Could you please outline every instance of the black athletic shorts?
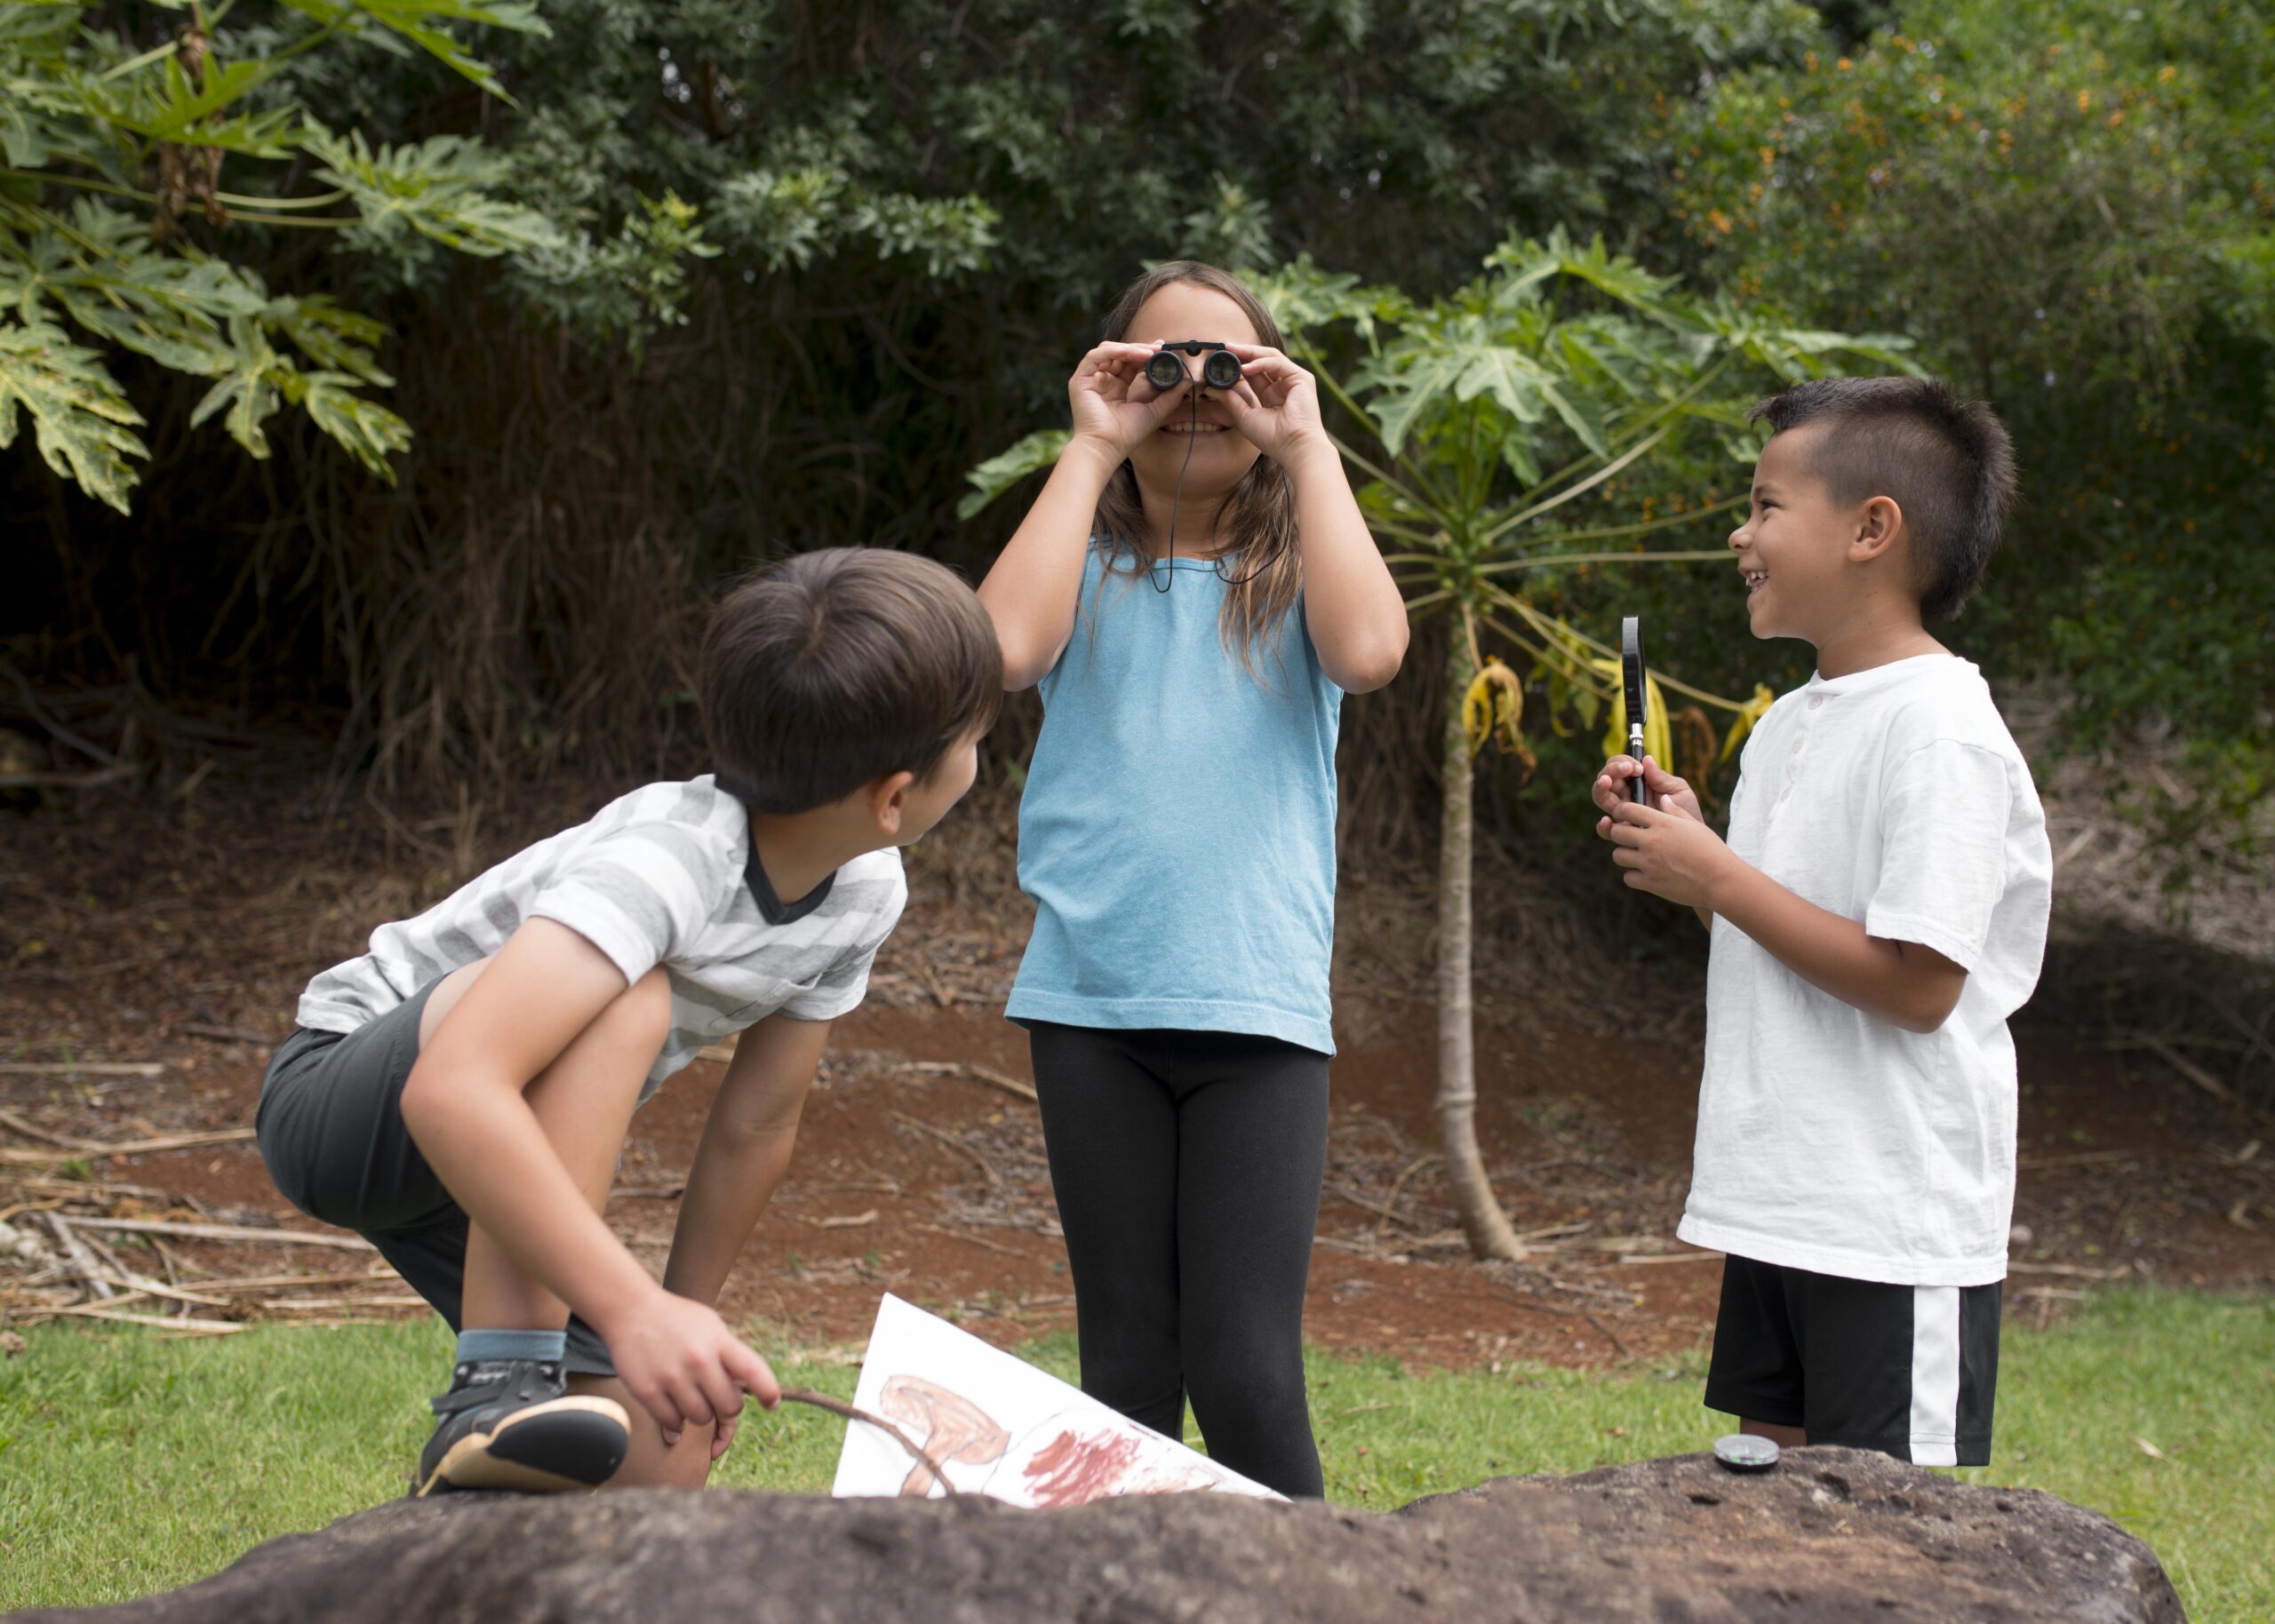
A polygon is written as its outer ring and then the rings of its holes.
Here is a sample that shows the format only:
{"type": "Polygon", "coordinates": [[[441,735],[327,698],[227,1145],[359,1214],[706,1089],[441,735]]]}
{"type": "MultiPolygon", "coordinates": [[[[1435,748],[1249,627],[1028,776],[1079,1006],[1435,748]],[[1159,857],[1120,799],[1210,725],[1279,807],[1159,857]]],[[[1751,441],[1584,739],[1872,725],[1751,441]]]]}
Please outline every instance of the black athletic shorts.
{"type": "MultiPolygon", "coordinates": [[[[468,1221],[415,1144],[400,1114],[401,1094],[418,1055],[421,1012],[438,979],[395,1008],[348,1034],[299,1028],[277,1048],[264,1079],[256,1117],[258,1142],[272,1179],[292,1205],[314,1218],[361,1233],[455,1332],[460,1328],[468,1221]]],[[[567,1371],[588,1375],[612,1376],[616,1370],[603,1341],[587,1324],[572,1317],[568,1325],[567,1371]]]]}
{"type": "Polygon", "coordinates": [[[1726,1258],[1704,1405],[1754,1421],[1805,1429],[1809,1442],[1872,1449],[1921,1465],[1987,1465],[1992,1442],[2002,1286],[1999,1283],[1963,1287],[1918,1286],[1860,1281],[1732,1256],[1726,1258]]]}

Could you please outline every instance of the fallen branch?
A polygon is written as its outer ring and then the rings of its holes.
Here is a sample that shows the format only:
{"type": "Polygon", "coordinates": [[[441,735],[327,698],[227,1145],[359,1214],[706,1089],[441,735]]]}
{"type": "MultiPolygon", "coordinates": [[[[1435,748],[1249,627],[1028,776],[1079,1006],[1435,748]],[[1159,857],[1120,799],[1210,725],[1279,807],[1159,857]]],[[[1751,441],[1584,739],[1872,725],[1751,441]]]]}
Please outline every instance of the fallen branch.
{"type": "MultiPolygon", "coordinates": [[[[60,1075],[123,1076],[154,1078],[163,1074],[166,1068],[164,1063],[38,1062],[0,1062],[0,1074],[42,1076],[60,1075]]],[[[138,964],[163,962],[159,959],[133,961],[138,964]]]]}
{"type": "Polygon", "coordinates": [[[75,1304],[39,1310],[41,1315],[65,1316],[150,1326],[171,1332],[203,1335],[218,1335],[241,1333],[251,1327],[242,1323],[115,1311],[108,1305],[75,1304]]]}
{"type": "Polygon", "coordinates": [[[107,1142],[64,1139],[59,1135],[43,1134],[57,1143],[59,1150],[52,1152],[0,1148],[0,1160],[12,1164],[42,1164],[74,1156],[123,1156],[148,1154],[251,1141],[256,1130],[244,1127],[199,1132],[135,1141],[107,1142]]]}
{"type": "Polygon", "coordinates": [[[991,1183],[999,1184],[1002,1182],[1002,1175],[981,1153],[955,1135],[940,1127],[895,1111],[893,1118],[934,1138],[961,1152],[975,1163],[991,1183]]]}
{"type": "Polygon", "coordinates": [[[173,1030],[181,1034],[215,1041],[242,1043],[258,1047],[271,1047],[276,1040],[267,1035],[246,1029],[197,1023],[176,1023],[173,1030]]]}
{"type": "Polygon", "coordinates": [[[101,1218],[76,1218],[72,1222],[84,1228],[207,1240],[309,1246],[343,1249],[372,1251],[371,1244],[359,1236],[326,1234],[293,1230],[269,1230],[235,1226],[101,1218]]]}
{"type": "Polygon", "coordinates": [[[111,1299],[118,1294],[102,1276],[98,1261],[90,1248],[75,1232],[72,1224],[55,1211],[44,1211],[39,1215],[60,1245],[69,1270],[101,1299],[111,1299]]]}
{"type": "Polygon", "coordinates": [[[920,1230],[938,1235],[986,1249],[1024,1262],[1036,1261],[1026,1254],[986,1238],[949,1227],[927,1223],[917,1223],[910,1226],[920,1230]]]}
{"type": "Polygon", "coordinates": [[[909,1437],[896,1424],[834,1397],[803,1389],[783,1389],[779,1394],[782,1400],[815,1407],[880,1429],[893,1439],[932,1474],[948,1497],[957,1497],[961,1493],[945,1473],[942,1464],[909,1437]]]}
{"type": "Polygon", "coordinates": [[[1010,1075],[988,1067],[972,1063],[905,1062],[893,1066],[894,1071],[930,1075],[966,1077],[1012,1094],[1030,1103],[1037,1103],[1038,1095],[1033,1087],[1010,1075]]]}

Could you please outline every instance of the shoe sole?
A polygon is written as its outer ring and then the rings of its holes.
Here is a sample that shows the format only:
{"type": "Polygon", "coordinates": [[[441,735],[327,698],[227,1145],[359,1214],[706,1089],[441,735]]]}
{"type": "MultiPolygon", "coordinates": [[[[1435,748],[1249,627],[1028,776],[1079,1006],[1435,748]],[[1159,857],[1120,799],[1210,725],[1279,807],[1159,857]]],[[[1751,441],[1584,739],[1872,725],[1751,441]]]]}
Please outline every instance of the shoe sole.
{"type": "Polygon", "coordinates": [[[582,1493],[600,1486],[619,1468],[629,1446],[628,1422],[622,1406],[611,1399],[572,1396],[545,1402],[514,1413],[490,1431],[470,1433],[452,1445],[413,1493],[418,1499],[443,1490],[499,1490],[529,1493],[582,1493]]]}

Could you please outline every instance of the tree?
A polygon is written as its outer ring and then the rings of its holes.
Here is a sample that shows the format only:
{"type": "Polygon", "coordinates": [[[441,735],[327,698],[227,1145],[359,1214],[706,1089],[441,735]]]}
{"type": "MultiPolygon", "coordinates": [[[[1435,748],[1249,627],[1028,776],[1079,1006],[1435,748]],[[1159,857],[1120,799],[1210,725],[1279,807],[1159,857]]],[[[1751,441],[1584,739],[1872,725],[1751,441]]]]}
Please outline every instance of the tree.
{"type": "Polygon", "coordinates": [[[2093,744],[2142,722],[2172,722],[2199,740],[2202,788],[2238,813],[2275,772],[2275,665],[2267,658],[2275,553],[2254,544],[2275,492],[2275,195],[2266,156],[2275,140],[2275,37],[2264,6],[2236,0],[2148,7],[2120,0],[1912,0],[1856,50],[1734,74],[1677,121],[1682,222],[1710,276],[1814,320],[1898,327],[1920,339],[1921,361],[1995,404],[2015,435],[2026,498],[1961,633],[2008,675],[2041,675],[2064,697],[2063,739],[2093,744]]]}
{"type": "Polygon", "coordinates": [[[392,383],[376,358],[383,326],[321,294],[274,293],[241,251],[278,231],[323,231],[377,245],[410,236],[483,257],[539,250],[555,238],[545,219],[492,195],[500,166],[478,141],[451,136],[374,147],[358,132],[331,130],[287,77],[308,52],[353,53],[370,62],[415,51],[491,94],[503,93],[492,73],[451,31],[461,22],[528,33],[543,29],[533,6],[473,0],[291,0],[270,24],[225,32],[201,5],[140,9],[20,4],[0,10],[0,449],[12,445],[22,414],[50,469],[123,513],[147,447],[134,430],[143,420],[112,372],[110,353],[133,351],[164,369],[212,380],[189,416],[193,427],[220,415],[230,436],[256,458],[268,455],[265,424],[287,404],[298,408],[374,474],[390,478],[388,456],[409,442],[408,425],[367,393],[392,383]]]}

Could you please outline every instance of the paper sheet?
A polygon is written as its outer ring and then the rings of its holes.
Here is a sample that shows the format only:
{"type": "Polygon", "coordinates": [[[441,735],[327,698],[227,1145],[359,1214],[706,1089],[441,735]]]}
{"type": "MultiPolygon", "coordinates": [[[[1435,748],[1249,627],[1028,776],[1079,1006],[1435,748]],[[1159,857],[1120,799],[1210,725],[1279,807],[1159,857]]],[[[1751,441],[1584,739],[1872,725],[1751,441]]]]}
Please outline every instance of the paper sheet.
{"type": "MultiPolygon", "coordinates": [[[[1284,1497],[1209,1461],[1207,1458],[1124,1417],[1060,1381],[889,1294],[882,1301],[854,1399],[856,1406],[890,1420],[941,1462],[955,1488],[1028,1508],[1057,1509],[1126,1494],[1215,1491],[1277,1500],[1284,1497]]],[[[864,1422],[849,1422],[833,1491],[839,1497],[943,1494],[930,1471],[889,1437],[864,1422]]]]}

